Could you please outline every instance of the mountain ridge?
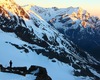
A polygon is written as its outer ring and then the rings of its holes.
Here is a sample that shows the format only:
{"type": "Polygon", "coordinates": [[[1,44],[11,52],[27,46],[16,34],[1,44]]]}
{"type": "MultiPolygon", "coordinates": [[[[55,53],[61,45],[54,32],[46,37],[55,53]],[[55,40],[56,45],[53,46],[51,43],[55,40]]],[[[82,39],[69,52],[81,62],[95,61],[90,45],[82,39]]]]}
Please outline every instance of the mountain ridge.
{"type": "MultiPolygon", "coordinates": [[[[25,66],[28,68],[32,65],[34,65],[42,67],[46,69],[48,74],[51,78],[53,80],[58,80],[56,79],[63,80],[69,79],[73,80],[77,79],[81,80],[96,79],[100,79],[99,73],[100,73],[96,67],[99,67],[100,62],[99,62],[94,58],[84,51],[75,46],[75,44],[62,34],[60,33],[53,27],[40,17],[34,12],[29,10],[30,11],[27,11],[21,7],[19,10],[20,13],[20,9],[25,11],[29,18],[27,18],[23,15],[24,16],[20,16],[20,14],[15,14],[16,11],[12,12],[11,12],[9,8],[5,9],[1,6],[1,12],[4,13],[0,15],[0,43],[1,41],[0,46],[1,50],[0,51],[0,64],[1,64],[6,67],[10,65],[8,64],[9,60],[13,60],[13,64],[14,68],[15,66],[19,67],[21,66],[25,66]],[[4,14],[6,14],[5,11],[8,13],[10,13],[9,17],[4,14]]],[[[17,75],[7,74],[6,72],[6,76],[1,79],[5,80],[5,77],[6,77],[6,80],[7,80],[7,75],[15,77],[12,79],[16,79],[29,80],[35,80],[36,75],[33,74],[35,73],[28,75],[27,73],[25,77],[20,76],[16,78],[16,77],[13,76],[19,76],[17,75]]],[[[0,72],[1,77],[2,75],[4,76],[4,72],[0,72]]],[[[17,10],[19,6],[17,4],[16,8],[17,10]]],[[[12,6],[11,8],[13,9],[14,7],[12,6]]],[[[8,78],[11,79],[11,78],[12,77],[8,78]]],[[[9,3],[12,4],[14,3],[9,3]]],[[[7,6],[9,5],[8,3],[7,6]]]]}
{"type": "Polygon", "coordinates": [[[33,6],[33,8],[31,5],[30,10],[36,11],[35,12],[38,14],[51,25],[57,29],[71,40],[82,49],[90,53],[94,56],[99,60],[99,56],[98,58],[99,54],[100,44],[99,40],[100,38],[99,39],[100,33],[99,34],[100,29],[100,19],[97,17],[91,16],[91,14],[79,7],[73,8],[75,7],[63,8],[65,9],[56,8],[56,10],[53,8],[42,8],[37,6],[33,6]],[[38,12],[41,11],[43,12],[38,12]],[[91,45],[93,46],[88,46],[91,45]],[[89,47],[86,47],[87,46],[89,47]]]}

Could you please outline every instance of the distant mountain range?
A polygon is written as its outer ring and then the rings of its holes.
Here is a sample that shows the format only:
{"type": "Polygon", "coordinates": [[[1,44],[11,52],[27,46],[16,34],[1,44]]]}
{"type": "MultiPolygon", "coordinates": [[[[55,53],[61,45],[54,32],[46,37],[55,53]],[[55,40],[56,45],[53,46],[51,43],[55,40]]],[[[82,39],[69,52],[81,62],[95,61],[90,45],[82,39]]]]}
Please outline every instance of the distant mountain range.
{"type": "Polygon", "coordinates": [[[87,11],[82,9],[83,8],[78,7],[74,8],[75,7],[63,8],[56,8],[58,7],[46,8],[39,7],[37,6],[28,5],[24,6],[24,8],[29,9],[34,11],[39,15],[51,25],[57,29],[71,40],[79,47],[84,50],[88,52],[93,56],[99,60],[100,60],[100,19],[97,17],[91,16],[87,11]]]}
{"type": "MultiPolygon", "coordinates": [[[[57,24],[59,24],[63,22],[63,19],[59,19],[60,17],[64,15],[58,15],[56,18],[54,15],[55,19],[56,19],[55,22],[50,22],[52,21],[52,17],[48,22],[50,23],[49,25],[44,19],[39,16],[36,12],[29,9],[25,9],[15,3],[14,0],[2,0],[0,3],[0,79],[3,80],[67,80],[65,79],[72,80],[99,80],[100,78],[100,62],[97,60],[95,58],[85,51],[76,46],[72,41],[68,39],[67,34],[66,36],[57,31],[58,27],[56,30],[54,23],[55,23],[60,21],[57,20],[61,20],[61,22],[57,24]],[[12,67],[10,66],[9,61],[12,60],[12,67]],[[52,24],[52,26],[50,25],[51,24],[52,24]]],[[[71,28],[66,29],[67,27],[60,26],[62,27],[60,28],[66,31],[71,28]]],[[[60,9],[54,7],[54,8],[51,9],[52,13],[54,9],[56,11],[60,9]]],[[[62,17],[66,19],[67,15],[66,17],[62,17]]],[[[44,10],[46,9],[41,8],[44,10]]],[[[42,12],[41,9],[40,12],[42,12]]],[[[79,19],[78,19],[78,20],[82,21],[79,19]]],[[[69,15],[68,16],[70,19],[69,15]]]]}

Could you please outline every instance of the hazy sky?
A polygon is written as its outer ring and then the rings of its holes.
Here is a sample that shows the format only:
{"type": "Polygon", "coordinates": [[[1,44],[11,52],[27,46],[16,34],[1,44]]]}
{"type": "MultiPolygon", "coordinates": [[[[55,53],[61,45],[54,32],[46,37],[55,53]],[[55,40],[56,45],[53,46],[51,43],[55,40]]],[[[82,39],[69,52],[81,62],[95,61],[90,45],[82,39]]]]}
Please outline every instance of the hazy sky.
{"type": "Polygon", "coordinates": [[[96,15],[100,17],[100,0],[15,0],[17,3],[18,4],[22,5],[27,4],[32,4],[37,5],[43,7],[55,7],[53,6],[60,7],[71,7],[69,6],[77,7],[81,7],[91,13],[92,15],[96,15]]]}

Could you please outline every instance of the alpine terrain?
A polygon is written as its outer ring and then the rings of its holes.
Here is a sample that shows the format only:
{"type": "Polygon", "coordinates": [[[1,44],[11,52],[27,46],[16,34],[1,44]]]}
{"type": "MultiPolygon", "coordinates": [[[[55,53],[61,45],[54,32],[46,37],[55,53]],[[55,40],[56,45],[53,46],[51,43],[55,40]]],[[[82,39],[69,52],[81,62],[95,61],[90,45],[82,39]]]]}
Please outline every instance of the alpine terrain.
{"type": "Polygon", "coordinates": [[[93,56],[100,61],[100,19],[98,17],[92,16],[91,15],[91,14],[79,7],[73,8],[75,7],[61,8],[54,7],[50,8],[44,8],[33,5],[28,5],[24,6],[24,8],[29,9],[34,11],[50,24],[53,26],[66,36],[76,44],[77,46],[91,54],[93,56]]]}
{"type": "MultiPolygon", "coordinates": [[[[34,11],[27,9],[25,9],[20,6],[13,1],[15,0],[0,0],[0,80],[99,80],[100,78],[100,62],[83,50],[77,47],[72,41],[68,39],[68,37],[60,33],[53,27],[49,24],[36,13],[34,11]]],[[[59,17],[63,16],[61,15],[57,16],[59,17]]],[[[68,29],[71,29],[71,25],[70,28],[68,29]]]]}

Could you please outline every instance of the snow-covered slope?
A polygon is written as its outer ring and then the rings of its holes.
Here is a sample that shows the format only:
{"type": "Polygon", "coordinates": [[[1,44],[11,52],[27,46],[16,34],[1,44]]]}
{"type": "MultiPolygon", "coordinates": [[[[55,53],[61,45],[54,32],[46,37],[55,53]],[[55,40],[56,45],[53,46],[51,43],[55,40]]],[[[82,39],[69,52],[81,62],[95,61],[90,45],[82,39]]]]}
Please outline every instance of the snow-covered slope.
{"type": "MultiPolygon", "coordinates": [[[[35,65],[40,66],[46,68],[47,71],[49,76],[53,79],[51,80],[57,80],[55,79],[63,80],[61,79],[66,80],[66,79],[77,80],[86,80],[90,79],[90,80],[93,78],[89,76],[88,77],[82,76],[78,77],[74,76],[74,70],[77,71],[78,69],[76,68],[77,69],[72,68],[76,65],[74,65],[75,63],[78,68],[78,63],[80,63],[78,60],[74,61],[68,61],[68,64],[67,64],[56,59],[55,60],[55,56],[53,59],[49,59],[49,58],[42,55],[42,51],[41,54],[38,54],[35,50],[33,51],[29,48],[34,47],[33,49],[34,49],[36,48],[37,50],[42,48],[41,47],[31,44],[30,44],[19,39],[18,38],[15,34],[11,33],[6,33],[2,31],[0,31],[0,39],[1,37],[0,43],[1,41],[0,46],[0,50],[1,48],[0,53],[1,53],[0,58],[0,62],[4,67],[8,67],[9,65],[9,61],[12,60],[13,62],[13,67],[21,67],[25,66],[29,68],[31,65],[35,65]],[[19,47],[19,49],[15,48],[17,47],[12,46],[12,44],[18,45],[19,47]],[[29,51],[27,54],[26,51],[29,50],[29,51]],[[71,66],[72,64],[73,66],[73,67],[71,66]]],[[[24,80],[35,80],[36,76],[30,75],[29,74],[25,76],[22,76],[14,74],[8,73],[4,73],[0,72],[0,77],[1,75],[0,79],[3,80],[9,80],[13,79],[24,80]],[[10,77],[11,76],[13,77],[10,77]]],[[[84,65],[85,68],[86,66],[84,64],[85,63],[81,63],[80,67],[82,68],[82,65],[84,65]]],[[[94,74],[100,76],[96,71],[96,74],[94,74]]],[[[72,56],[68,57],[71,59],[72,56]]],[[[80,70],[82,69],[79,69],[79,71],[80,70]]]]}
{"type": "Polygon", "coordinates": [[[59,31],[65,35],[76,44],[79,45],[77,46],[88,52],[98,59],[99,61],[100,59],[99,55],[100,51],[100,19],[97,17],[91,16],[90,13],[89,13],[85,10],[83,10],[83,9],[79,7],[75,8],[71,7],[67,8],[58,8],[54,7],[50,8],[42,8],[37,6],[27,5],[28,6],[24,6],[24,8],[29,9],[34,11],[38,14],[49,23],[54,27],[58,29],[59,31]]]}
{"type": "MultiPolygon", "coordinates": [[[[42,73],[46,76],[48,75],[51,79],[45,79],[48,80],[64,80],[68,79],[73,80],[83,80],[100,79],[100,74],[99,67],[100,63],[94,58],[89,55],[88,53],[83,51],[73,44],[73,42],[72,42],[66,38],[54,28],[51,26],[33,11],[28,10],[24,10],[23,8],[19,6],[12,0],[1,0],[2,4],[0,4],[0,63],[3,67],[7,68],[9,65],[9,61],[12,60],[13,62],[13,67],[21,67],[26,66],[28,70],[32,65],[36,66],[40,66],[44,68],[47,72],[47,74],[46,74],[41,71],[41,69],[39,74],[43,74],[42,73]],[[24,13],[23,15],[19,13],[22,9],[24,13]],[[8,6],[12,6],[10,5],[15,5],[9,8],[8,6]],[[6,6],[3,6],[4,3],[6,6]],[[16,9],[16,11],[13,10],[16,9]],[[27,15],[28,17],[25,16],[27,15]]],[[[3,72],[0,72],[0,79],[3,80],[12,80],[10,79],[16,80],[14,79],[21,80],[45,80],[41,77],[37,79],[37,76],[39,75],[31,74],[26,74],[26,76],[22,76],[15,74],[3,72]],[[13,77],[8,77],[11,76],[13,77]]]]}

